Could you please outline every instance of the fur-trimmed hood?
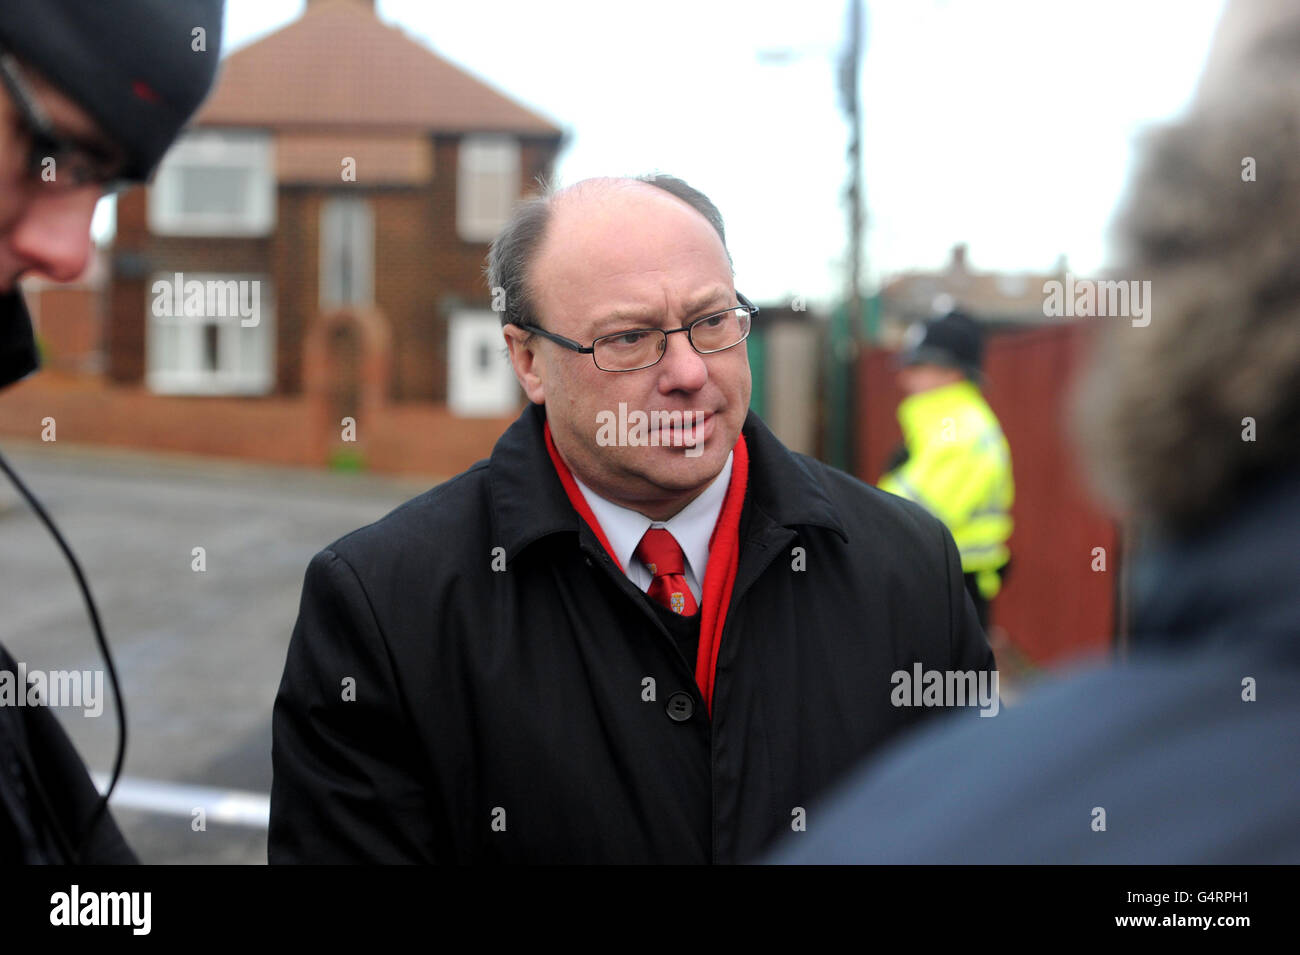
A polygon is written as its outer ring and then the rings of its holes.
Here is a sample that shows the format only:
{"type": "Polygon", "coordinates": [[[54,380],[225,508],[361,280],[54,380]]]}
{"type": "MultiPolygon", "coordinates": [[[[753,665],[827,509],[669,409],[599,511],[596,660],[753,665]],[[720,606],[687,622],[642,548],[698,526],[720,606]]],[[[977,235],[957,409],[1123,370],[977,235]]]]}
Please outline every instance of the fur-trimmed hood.
{"type": "Polygon", "coordinates": [[[1252,44],[1242,44],[1234,68],[1205,86],[1185,120],[1155,132],[1117,221],[1123,279],[1151,280],[1151,323],[1141,328],[1120,320],[1102,333],[1093,363],[1075,397],[1078,433],[1099,490],[1117,505],[1159,525],[1183,529],[1220,517],[1250,485],[1300,459],[1300,16],[1300,10],[1252,44]]]}

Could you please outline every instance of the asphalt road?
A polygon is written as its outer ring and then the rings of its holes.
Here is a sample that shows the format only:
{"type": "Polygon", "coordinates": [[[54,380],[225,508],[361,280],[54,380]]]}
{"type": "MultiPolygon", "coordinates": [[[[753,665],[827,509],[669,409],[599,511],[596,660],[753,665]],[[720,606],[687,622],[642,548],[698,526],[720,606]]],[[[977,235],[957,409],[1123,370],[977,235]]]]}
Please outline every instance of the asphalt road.
{"type": "MultiPolygon", "coordinates": [[[[265,814],[271,779],[270,717],[307,564],[314,553],[344,533],[372,521],[433,483],[262,466],[188,456],[147,454],[6,440],[0,448],[46,506],[83,565],[101,614],[123,686],[130,726],[124,778],[112,804],[115,816],[142,861],[153,863],[265,863],[265,814]],[[194,570],[196,547],[204,547],[205,571],[194,570]]],[[[69,569],[51,536],[0,477],[0,641],[31,670],[102,670],[85,609],[69,569]]],[[[55,707],[55,711],[94,774],[110,772],[116,743],[116,721],[105,676],[103,713],[89,717],[83,708],[55,707]]]]}

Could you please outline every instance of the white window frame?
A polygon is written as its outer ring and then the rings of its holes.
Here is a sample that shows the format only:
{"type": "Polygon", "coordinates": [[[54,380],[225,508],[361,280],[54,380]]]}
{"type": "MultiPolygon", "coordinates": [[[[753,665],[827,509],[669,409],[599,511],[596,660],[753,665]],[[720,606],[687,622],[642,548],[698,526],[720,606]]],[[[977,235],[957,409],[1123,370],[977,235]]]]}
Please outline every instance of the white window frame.
{"type": "MultiPolygon", "coordinates": [[[[156,314],[155,304],[160,294],[154,291],[156,281],[173,287],[175,273],[153,273],[146,288],[146,384],[151,391],[161,394],[218,395],[265,395],[274,388],[276,349],[274,291],[267,275],[243,273],[186,273],[182,275],[183,281],[259,281],[257,325],[245,327],[242,315],[220,316],[200,316],[156,314]],[[208,325],[218,325],[218,369],[203,368],[204,336],[208,325]],[[178,350],[177,361],[170,367],[166,366],[164,338],[170,334],[178,350]]],[[[175,311],[174,301],[161,311],[175,311]]]]}
{"type": "Polygon", "coordinates": [[[276,219],[276,188],[273,141],[268,131],[200,130],[183,135],[163,159],[148,193],[147,214],[150,231],[159,235],[184,236],[258,236],[272,233],[276,219]],[[182,173],[189,168],[210,168],[214,166],[245,169],[250,177],[248,206],[237,214],[184,212],[182,202],[182,173]]]}
{"type": "Polygon", "coordinates": [[[461,138],[458,151],[457,196],[457,231],[462,240],[470,242],[487,242],[493,240],[508,218],[519,196],[521,160],[519,139],[503,135],[472,135],[461,138]]]}

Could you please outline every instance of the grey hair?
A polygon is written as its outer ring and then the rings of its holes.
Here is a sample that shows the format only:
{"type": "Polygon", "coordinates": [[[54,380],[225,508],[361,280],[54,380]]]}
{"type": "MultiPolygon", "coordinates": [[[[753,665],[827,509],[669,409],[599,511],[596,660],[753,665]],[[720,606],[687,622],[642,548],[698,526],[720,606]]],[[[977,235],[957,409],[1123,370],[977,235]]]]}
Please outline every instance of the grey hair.
{"type": "Polygon", "coordinates": [[[727,249],[723,218],[714,203],[704,194],[677,177],[657,173],[622,179],[586,180],[560,190],[553,182],[539,181],[541,193],[519,203],[490,247],[485,271],[487,284],[492,294],[494,308],[499,311],[502,326],[539,324],[530,282],[529,271],[550,222],[556,197],[565,193],[620,184],[644,183],[660,189],[681,200],[705,218],[718,236],[731,263],[730,253],[727,249]]]}

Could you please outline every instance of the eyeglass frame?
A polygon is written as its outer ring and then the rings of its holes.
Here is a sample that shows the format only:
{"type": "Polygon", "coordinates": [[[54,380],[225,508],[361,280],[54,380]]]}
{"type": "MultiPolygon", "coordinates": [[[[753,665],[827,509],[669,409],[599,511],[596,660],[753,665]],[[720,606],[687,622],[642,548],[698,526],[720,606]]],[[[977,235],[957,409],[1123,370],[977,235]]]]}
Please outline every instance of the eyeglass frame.
{"type": "Polygon", "coordinates": [[[591,346],[584,346],[578,342],[551,332],[531,323],[509,322],[517,327],[533,333],[577,353],[592,355],[595,364],[595,346],[604,339],[613,338],[633,332],[660,332],[664,337],[664,346],[655,361],[635,368],[623,369],[606,369],[596,364],[597,369],[610,373],[622,373],[643,370],[657,365],[667,353],[667,335],[685,332],[690,345],[697,354],[704,355],[717,354],[735,347],[746,341],[750,333],[747,329],[744,337],[733,343],[722,348],[709,351],[701,351],[694,343],[691,330],[700,323],[743,307],[748,312],[752,327],[752,318],[761,310],[737,291],[738,305],[718,310],[700,317],[681,327],[667,330],[653,327],[639,327],[623,329],[594,339],[591,346]]]}
{"type": "MultiPolygon", "coordinates": [[[[134,184],[122,171],[125,161],[114,163],[95,147],[58,133],[47,112],[30,88],[14,54],[0,46],[0,81],[14,103],[31,142],[25,165],[25,175],[47,187],[64,185],[57,178],[58,156],[84,156],[97,174],[88,177],[74,176],[68,190],[97,184],[106,194],[120,192],[134,184]],[[43,179],[44,160],[55,157],[56,178],[51,182],[43,179]]],[[[78,169],[78,163],[70,163],[74,171],[78,169]]]]}

